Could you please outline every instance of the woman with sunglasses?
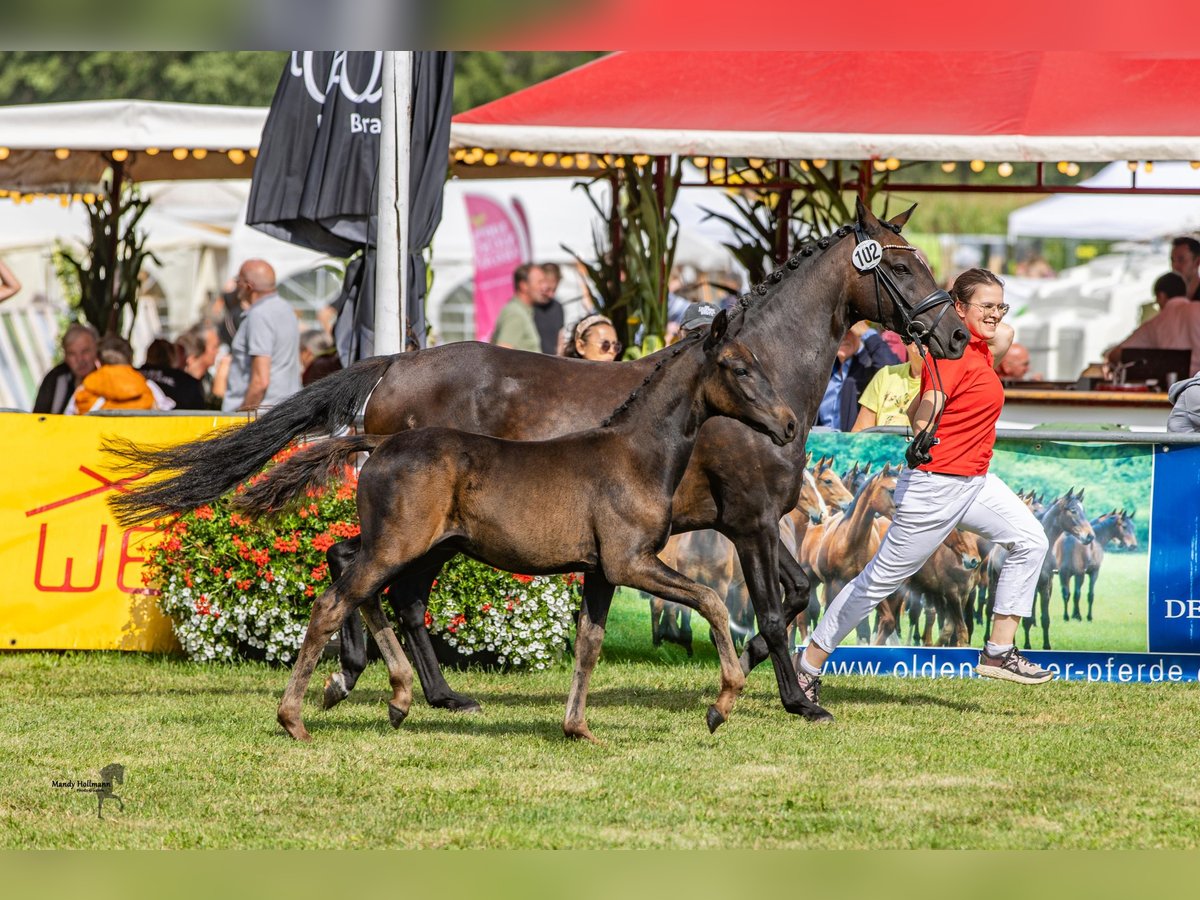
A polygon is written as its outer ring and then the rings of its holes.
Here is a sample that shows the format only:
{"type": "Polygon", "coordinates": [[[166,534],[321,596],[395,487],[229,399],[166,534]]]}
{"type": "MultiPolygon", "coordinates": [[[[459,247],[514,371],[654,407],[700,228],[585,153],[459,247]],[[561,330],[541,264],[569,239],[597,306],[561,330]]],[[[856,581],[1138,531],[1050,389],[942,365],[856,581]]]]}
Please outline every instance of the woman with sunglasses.
{"type": "Polygon", "coordinates": [[[921,566],[956,526],[1011,547],[997,582],[991,639],[980,654],[977,675],[1035,685],[1052,679],[1052,673],[1026,659],[1015,647],[1016,629],[1022,618],[1031,614],[1048,544],[1042,525],[1011,489],[988,469],[1004,399],[1001,383],[993,368],[992,341],[1000,353],[1012,339],[1011,330],[1000,323],[1007,310],[1002,282],[992,272],[978,268],[961,273],[951,289],[956,311],[973,336],[961,359],[930,362],[922,368],[920,392],[908,412],[917,433],[935,422],[937,443],[924,450],[918,438],[908,447],[908,467],[901,473],[895,490],[896,514],[877,552],[865,569],[834,598],[798,659],[798,681],[810,698],[817,702],[821,668],[828,657],[868,614],[921,566]]]}
{"type": "Polygon", "coordinates": [[[575,324],[563,349],[563,356],[574,358],[601,361],[613,361],[618,357],[622,349],[622,345],[617,339],[616,331],[610,319],[600,314],[594,314],[585,317],[575,324]]]}

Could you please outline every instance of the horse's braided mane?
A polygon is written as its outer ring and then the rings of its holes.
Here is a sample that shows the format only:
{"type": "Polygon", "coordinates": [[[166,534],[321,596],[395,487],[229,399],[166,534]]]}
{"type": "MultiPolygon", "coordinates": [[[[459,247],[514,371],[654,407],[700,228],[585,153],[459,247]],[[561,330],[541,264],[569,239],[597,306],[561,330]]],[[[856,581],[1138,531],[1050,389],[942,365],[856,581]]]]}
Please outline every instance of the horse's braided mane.
{"type": "Polygon", "coordinates": [[[703,332],[695,331],[679,340],[669,354],[664,354],[656,363],[655,367],[643,380],[640,386],[634,388],[624,402],[602,421],[600,427],[609,427],[620,414],[628,411],[629,407],[637,398],[641,389],[647,387],[664,365],[679,356],[682,352],[695,344],[705,336],[703,332]]]}
{"type": "MultiPolygon", "coordinates": [[[[757,298],[765,297],[770,291],[771,286],[780,284],[819,251],[824,251],[855,231],[854,225],[843,225],[831,234],[814,240],[802,243],[783,266],[772,271],[748,292],[739,296],[730,311],[731,315],[743,315],[749,310],[759,305],[757,298]]],[[[631,403],[635,401],[641,389],[649,385],[655,375],[669,359],[673,359],[689,345],[681,340],[674,351],[657,362],[654,369],[614,412],[602,421],[600,427],[609,427],[620,414],[627,411],[631,403]]],[[[880,223],[898,235],[901,227],[889,223],[880,223]]],[[[698,339],[702,334],[688,335],[698,339]]]]}

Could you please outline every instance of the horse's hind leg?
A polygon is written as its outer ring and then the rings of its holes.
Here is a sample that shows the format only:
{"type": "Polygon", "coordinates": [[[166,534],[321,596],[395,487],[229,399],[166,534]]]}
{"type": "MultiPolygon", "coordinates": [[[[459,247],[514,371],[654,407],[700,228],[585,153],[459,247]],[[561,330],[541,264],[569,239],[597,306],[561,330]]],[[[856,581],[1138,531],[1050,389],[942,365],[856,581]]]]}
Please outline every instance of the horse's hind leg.
{"type": "MultiPolygon", "coordinates": [[[[604,635],[606,621],[615,587],[599,572],[585,574],[583,585],[583,601],[577,621],[573,674],[563,727],[564,734],[568,737],[596,741],[587,726],[586,715],[587,694],[591,675],[597,663],[604,635]]],[[[656,591],[647,591],[654,597],[658,596],[656,591]]]]}
{"type": "MultiPolygon", "coordinates": [[[[618,562],[620,572],[613,571],[613,577],[623,583],[697,610],[708,622],[720,660],[721,674],[721,687],[716,701],[709,709],[706,721],[711,732],[730,717],[736,697],[744,690],[745,678],[737,659],[729,629],[728,611],[723,600],[712,589],[692,581],[669,567],[655,556],[648,555],[618,562]]],[[[606,561],[606,571],[611,568],[606,561]]]]}
{"type": "Polygon", "coordinates": [[[1074,576],[1073,605],[1073,619],[1080,622],[1082,619],[1080,606],[1081,596],[1084,578],[1084,573],[1080,572],[1074,576]]]}
{"type": "Polygon", "coordinates": [[[1088,593],[1087,602],[1088,606],[1087,617],[1087,621],[1093,621],[1093,608],[1095,585],[1098,574],[1098,570],[1088,571],[1088,593]]]}
{"type": "MultiPolygon", "coordinates": [[[[364,629],[356,617],[349,616],[343,624],[340,633],[339,656],[341,670],[330,675],[324,683],[323,704],[325,709],[330,709],[348,696],[367,664],[367,647],[364,629]]],[[[358,537],[336,543],[326,553],[332,582],[336,582],[353,560],[362,545],[358,537]]]]}
{"type": "Polygon", "coordinates": [[[447,560],[446,555],[439,555],[436,567],[422,568],[421,574],[394,580],[388,592],[388,598],[399,619],[405,638],[405,643],[418,676],[424,696],[431,707],[463,712],[478,712],[482,709],[476,700],[453,690],[446,681],[433,648],[425,622],[428,597],[435,577],[447,560]]]}
{"type": "Polygon", "coordinates": [[[369,627],[387,666],[393,695],[388,705],[389,718],[393,727],[399,727],[408,714],[412,704],[413,669],[400,646],[392,627],[383,611],[379,597],[373,594],[361,607],[361,612],[369,627]]]}
{"type": "Polygon", "coordinates": [[[306,741],[311,739],[302,721],[301,708],[304,695],[323,650],[333,633],[340,628],[347,616],[358,604],[348,600],[348,593],[343,586],[345,580],[345,576],[323,592],[314,604],[308,627],[277,713],[277,720],[294,739],[306,741]]]}

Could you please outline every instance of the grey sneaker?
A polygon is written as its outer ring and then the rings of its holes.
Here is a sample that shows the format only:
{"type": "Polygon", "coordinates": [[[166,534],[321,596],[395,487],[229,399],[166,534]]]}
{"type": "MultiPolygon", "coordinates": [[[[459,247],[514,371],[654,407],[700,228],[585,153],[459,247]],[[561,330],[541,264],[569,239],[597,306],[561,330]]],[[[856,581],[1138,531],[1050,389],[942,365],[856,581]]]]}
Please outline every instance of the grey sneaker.
{"type": "Polygon", "coordinates": [[[1037,665],[1023,656],[1015,647],[997,656],[989,655],[986,650],[981,651],[975,671],[977,675],[1025,684],[1040,684],[1051,680],[1054,676],[1052,672],[1037,665]]]}
{"type": "Polygon", "coordinates": [[[809,700],[815,705],[820,706],[820,701],[819,696],[820,692],[821,680],[819,676],[810,675],[797,667],[798,674],[797,676],[799,685],[802,691],[809,700]]]}

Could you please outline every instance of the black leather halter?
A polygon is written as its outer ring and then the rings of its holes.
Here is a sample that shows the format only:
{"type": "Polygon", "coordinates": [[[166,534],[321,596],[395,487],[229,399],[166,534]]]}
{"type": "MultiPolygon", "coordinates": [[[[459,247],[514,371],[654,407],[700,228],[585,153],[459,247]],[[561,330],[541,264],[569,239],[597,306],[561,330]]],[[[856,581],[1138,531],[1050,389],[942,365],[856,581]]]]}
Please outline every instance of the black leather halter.
{"type": "MultiPolygon", "coordinates": [[[[953,298],[946,290],[936,289],[914,307],[910,306],[889,272],[882,265],[882,253],[890,250],[916,252],[916,248],[909,245],[885,245],[868,238],[861,223],[856,223],[854,228],[856,249],[869,239],[879,249],[871,256],[875,265],[865,269],[860,266],[857,257],[854,263],[860,274],[872,273],[874,277],[879,321],[884,322],[882,306],[881,288],[887,292],[892,302],[895,315],[904,326],[903,331],[916,345],[925,365],[930,367],[930,379],[935,389],[945,397],[935,356],[926,350],[936,329],[946,313],[953,306],[953,298]],[[918,316],[938,307],[943,306],[930,327],[917,320],[918,316]]],[[[908,457],[910,464],[929,461],[929,447],[939,442],[935,435],[945,409],[945,400],[943,404],[926,428],[914,436],[913,446],[908,457]]],[[[898,233],[899,228],[887,225],[898,233]]]]}
{"type": "MultiPolygon", "coordinates": [[[[861,274],[873,274],[875,282],[877,305],[880,323],[885,321],[882,308],[881,285],[892,301],[896,316],[903,325],[902,333],[918,344],[924,357],[924,347],[928,346],[936,329],[953,302],[949,293],[941,289],[935,289],[914,307],[910,305],[891,275],[881,264],[882,260],[878,259],[872,268],[865,270],[859,269],[861,274]],[[918,321],[917,317],[940,306],[944,307],[930,326],[918,321]]],[[[915,253],[917,248],[909,245],[886,245],[875,241],[881,252],[892,251],[906,251],[915,253]]],[[[854,230],[856,247],[869,239],[860,223],[856,223],[854,230]]]]}

